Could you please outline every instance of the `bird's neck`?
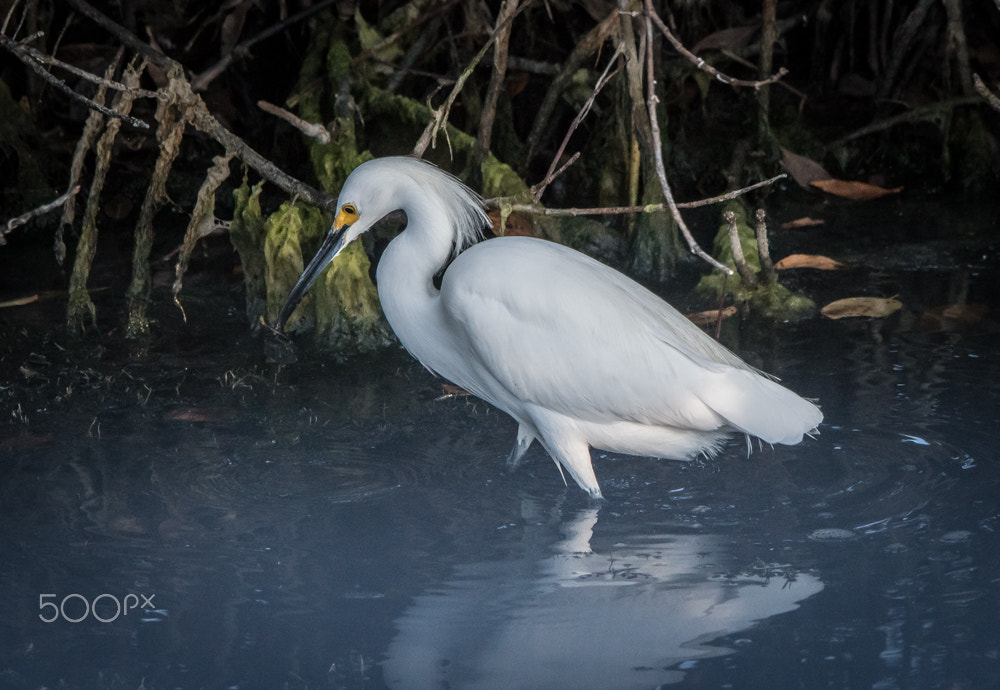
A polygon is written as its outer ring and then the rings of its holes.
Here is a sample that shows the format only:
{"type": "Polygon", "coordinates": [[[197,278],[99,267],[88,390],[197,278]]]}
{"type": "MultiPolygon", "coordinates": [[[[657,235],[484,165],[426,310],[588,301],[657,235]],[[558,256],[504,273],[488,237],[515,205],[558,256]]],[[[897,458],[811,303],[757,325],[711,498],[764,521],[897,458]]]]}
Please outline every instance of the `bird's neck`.
{"type": "Polygon", "coordinates": [[[431,370],[439,371],[432,359],[441,346],[436,341],[445,331],[439,322],[442,317],[439,304],[439,292],[433,281],[435,274],[443,268],[450,257],[454,241],[450,222],[444,214],[432,213],[417,215],[408,213],[407,228],[390,242],[380,259],[376,272],[378,292],[383,311],[391,327],[407,350],[431,370]]]}

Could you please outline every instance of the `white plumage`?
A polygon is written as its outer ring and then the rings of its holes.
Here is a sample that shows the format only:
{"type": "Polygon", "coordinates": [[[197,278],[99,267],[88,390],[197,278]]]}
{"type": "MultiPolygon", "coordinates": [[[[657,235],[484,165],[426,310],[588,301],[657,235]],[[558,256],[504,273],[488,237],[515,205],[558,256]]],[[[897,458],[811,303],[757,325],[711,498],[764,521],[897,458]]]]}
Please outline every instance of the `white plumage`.
{"type": "Polygon", "coordinates": [[[701,453],[713,454],[728,435],[737,431],[770,443],[796,444],[823,420],[819,408],[760,373],[712,339],[664,301],[618,271],[562,245],[533,238],[505,237],[474,243],[488,222],[479,197],[455,178],[429,164],[413,158],[393,157],[365,162],[348,177],[338,198],[338,214],[331,232],[289,296],[278,320],[279,329],[324,268],[344,247],[386,215],[401,208],[407,215],[407,227],[388,245],[377,268],[378,293],[386,318],[405,348],[427,368],[510,414],[519,424],[517,442],[507,462],[515,468],[533,440],[538,439],[553,458],[594,498],[602,495],[591,464],[590,446],[616,452],[684,460],[701,453]],[[432,279],[454,257],[436,288],[432,279]]]}

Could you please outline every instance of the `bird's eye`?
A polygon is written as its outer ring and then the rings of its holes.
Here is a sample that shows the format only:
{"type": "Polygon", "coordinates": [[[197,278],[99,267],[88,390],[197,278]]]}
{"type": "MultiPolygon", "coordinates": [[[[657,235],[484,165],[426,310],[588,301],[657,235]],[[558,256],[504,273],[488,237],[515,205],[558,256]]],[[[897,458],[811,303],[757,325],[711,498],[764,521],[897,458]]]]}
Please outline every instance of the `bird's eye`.
{"type": "Polygon", "coordinates": [[[356,207],[352,204],[345,204],[342,208],[342,213],[348,216],[356,217],[358,214],[356,207]]]}

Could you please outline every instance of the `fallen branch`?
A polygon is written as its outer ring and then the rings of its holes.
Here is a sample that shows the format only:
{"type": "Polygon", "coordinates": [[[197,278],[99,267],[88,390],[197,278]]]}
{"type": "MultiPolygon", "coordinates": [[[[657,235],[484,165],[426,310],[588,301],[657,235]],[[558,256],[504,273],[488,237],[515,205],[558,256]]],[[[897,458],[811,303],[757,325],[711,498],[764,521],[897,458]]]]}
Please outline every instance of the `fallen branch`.
{"type": "Polygon", "coordinates": [[[317,139],[321,144],[328,144],[331,140],[330,132],[327,128],[320,124],[307,122],[285,109],[263,100],[259,100],[256,105],[264,111],[287,122],[307,136],[317,139]]]}
{"type": "Polygon", "coordinates": [[[0,230],[0,245],[5,245],[6,241],[5,236],[18,227],[24,225],[37,217],[48,213],[59,208],[68,202],[72,200],[81,189],[80,185],[77,185],[56,199],[32,210],[9,220],[0,230]]]}
{"type": "Polygon", "coordinates": [[[645,13],[656,25],[671,44],[675,50],[701,70],[709,74],[718,81],[727,85],[749,87],[757,89],[765,85],[777,82],[788,73],[785,68],[781,68],[769,77],[761,80],[744,80],[729,76],[721,72],[709,64],[705,60],[690,52],[673,34],[655,11],[650,0],[645,0],[645,13]]]}
{"type": "MultiPolygon", "coordinates": [[[[120,119],[137,128],[148,129],[148,124],[136,118],[123,114],[96,102],[73,89],[49,72],[38,58],[39,54],[37,50],[20,42],[14,41],[4,34],[0,32],[0,47],[5,48],[53,87],[75,100],[82,102],[90,109],[97,110],[107,117],[120,119]]],[[[127,87],[121,84],[107,80],[113,88],[123,90],[127,87]]],[[[91,80],[100,83],[102,79],[86,72],[91,80]]],[[[50,61],[57,62],[53,59],[49,58],[50,61]]],[[[153,92],[144,92],[148,94],[153,92]]]]}

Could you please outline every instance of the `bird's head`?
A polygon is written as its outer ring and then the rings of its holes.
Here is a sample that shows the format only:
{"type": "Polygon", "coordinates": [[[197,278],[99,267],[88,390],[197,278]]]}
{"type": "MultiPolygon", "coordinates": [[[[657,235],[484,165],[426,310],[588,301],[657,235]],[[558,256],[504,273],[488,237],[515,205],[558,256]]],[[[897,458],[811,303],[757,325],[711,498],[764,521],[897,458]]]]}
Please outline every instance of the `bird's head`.
{"type": "Polygon", "coordinates": [[[388,166],[378,164],[382,158],[362,164],[349,175],[338,196],[337,211],[333,224],[318,251],[303,271],[299,279],[290,292],[279,313],[275,327],[280,332],[298,305],[325,269],[346,247],[380,220],[400,207],[393,203],[392,177],[390,170],[384,170],[388,166]]]}
{"type": "Polygon", "coordinates": [[[287,320],[326,267],[348,245],[386,216],[401,209],[411,211],[422,210],[426,207],[437,207],[448,215],[448,224],[457,233],[454,241],[456,253],[476,240],[482,226],[488,222],[479,197],[454,177],[427,162],[407,157],[391,157],[367,161],[356,168],[347,178],[338,196],[337,211],[332,227],[313,259],[304,270],[282,307],[275,326],[278,331],[282,330],[287,320]]]}

